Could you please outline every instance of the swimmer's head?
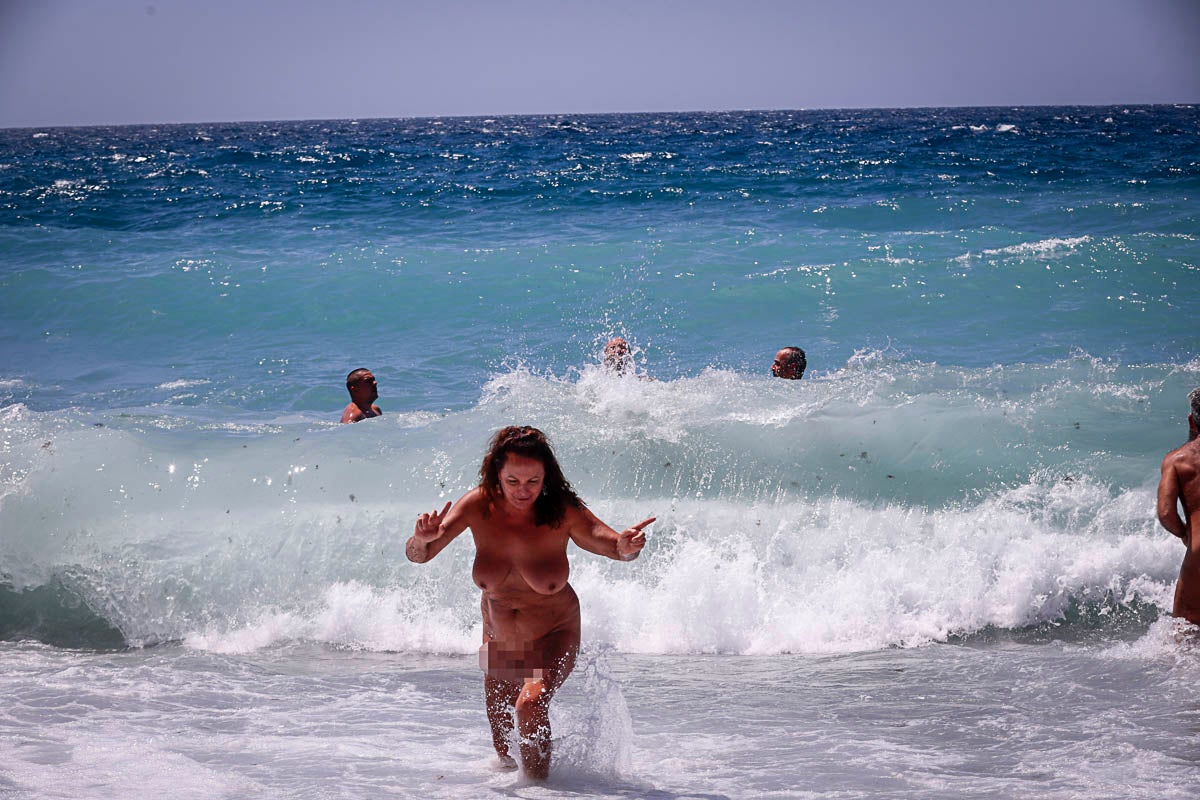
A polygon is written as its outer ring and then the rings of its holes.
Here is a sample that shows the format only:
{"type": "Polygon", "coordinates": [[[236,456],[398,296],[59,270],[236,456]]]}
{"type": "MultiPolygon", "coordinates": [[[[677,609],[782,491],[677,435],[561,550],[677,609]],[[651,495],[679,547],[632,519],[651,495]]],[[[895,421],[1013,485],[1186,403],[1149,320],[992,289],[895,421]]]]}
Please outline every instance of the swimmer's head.
{"type": "Polygon", "coordinates": [[[630,348],[626,339],[618,336],[609,340],[604,349],[604,367],[618,373],[623,373],[631,364],[630,348]]]}
{"type": "Polygon", "coordinates": [[[777,352],[771,368],[772,375],[776,377],[796,380],[801,379],[806,368],[806,354],[800,347],[789,346],[781,349],[777,352]]]}
{"type": "Polygon", "coordinates": [[[583,504],[563,474],[547,437],[538,429],[527,426],[509,426],[499,430],[492,438],[480,468],[480,490],[490,507],[500,502],[504,496],[500,481],[500,473],[509,455],[517,455],[539,461],[544,469],[543,488],[534,505],[535,524],[554,526],[561,522],[569,505],[580,508],[583,504]]]}
{"type": "Polygon", "coordinates": [[[1190,392],[1188,396],[1190,409],[1189,420],[1189,441],[1193,440],[1200,436],[1200,386],[1190,392]]]}
{"type": "Polygon", "coordinates": [[[378,389],[375,377],[369,369],[359,367],[348,374],[346,380],[346,386],[352,399],[357,402],[361,399],[368,403],[378,399],[378,389]]]}

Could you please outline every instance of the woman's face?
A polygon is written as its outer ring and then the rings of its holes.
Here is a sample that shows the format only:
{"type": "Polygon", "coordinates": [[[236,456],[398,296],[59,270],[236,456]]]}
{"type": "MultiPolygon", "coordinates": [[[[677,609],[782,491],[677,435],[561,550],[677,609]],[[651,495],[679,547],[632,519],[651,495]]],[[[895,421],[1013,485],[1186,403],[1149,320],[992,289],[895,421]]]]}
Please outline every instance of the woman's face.
{"type": "Polygon", "coordinates": [[[517,454],[508,454],[498,473],[502,495],[506,502],[518,510],[531,509],[540,493],[544,482],[545,470],[541,461],[517,454]]]}

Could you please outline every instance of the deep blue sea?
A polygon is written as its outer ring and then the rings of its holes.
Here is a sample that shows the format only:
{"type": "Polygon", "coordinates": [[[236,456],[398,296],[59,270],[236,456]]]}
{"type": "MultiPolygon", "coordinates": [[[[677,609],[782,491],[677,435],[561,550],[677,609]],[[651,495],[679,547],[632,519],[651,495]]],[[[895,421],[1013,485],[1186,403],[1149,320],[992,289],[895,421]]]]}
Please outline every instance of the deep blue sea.
{"type": "Polygon", "coordinates": [[[1183,548],[1153,517],[1160,458],[1186,439],[1187,392],[1200,384],[1200,106],[1120,106],[760,112],[324,121],[0,130],[0,694],[0,795],[21,797],[559,797],[1193,798],[1200,789],[1200,650],[1167,614],[1183,548]],[[472,487],[488,435],[505,424],[534,424],[549,433],[568,477],[595,512],[618,529],[654,514],[645,555],[628,565],[572,551],[572,581],[583,604],[584,656],[556,703],[557,767],[545,787],[493,770],[474,651],[481,634],[469,536],[423,567],[402,554],[415,517],[472,487]],[[346,372],[365,365],[378,377],[383,417],[341,427],[346,372]],[[631,341],[636,369],[621,376],[601,369],[601,348],[615,334],[631,341]],[[770,377],[776,349],[804,347],[809,369],[799,382],[770,377]]]}

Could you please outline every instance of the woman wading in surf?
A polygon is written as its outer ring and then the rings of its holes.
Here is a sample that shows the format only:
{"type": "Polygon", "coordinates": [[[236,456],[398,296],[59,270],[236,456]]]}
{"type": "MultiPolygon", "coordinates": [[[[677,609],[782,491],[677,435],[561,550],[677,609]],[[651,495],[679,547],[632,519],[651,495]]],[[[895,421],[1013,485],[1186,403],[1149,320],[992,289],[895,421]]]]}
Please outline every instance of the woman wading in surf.
{"type": "Polygon", "coordinates": [[[520,739],[520,755],[527,775],[545,779],[550,763],[549,701],[574,667],[580,640],[580,608],[578,598],[568,581],[567,541],[596,554],[624,561],[636,559],[646,542],[643,528],[655,520],[651,517],[618,533],[596,517],[570,487],[544,434],[535,428],[514,426],[501,429],[492,439],[480,469],[480,483],[451,505],[419,516],[413,535],[406,544],[406,556],[415,563],[428,562],[469,526],[477,548],[472,577],[482,591],[483,644],[480,650],[480,667],[484,671],[485,703],[496,751],[503,765],[516,767],[508,747],[514,708],[520,739]]]}

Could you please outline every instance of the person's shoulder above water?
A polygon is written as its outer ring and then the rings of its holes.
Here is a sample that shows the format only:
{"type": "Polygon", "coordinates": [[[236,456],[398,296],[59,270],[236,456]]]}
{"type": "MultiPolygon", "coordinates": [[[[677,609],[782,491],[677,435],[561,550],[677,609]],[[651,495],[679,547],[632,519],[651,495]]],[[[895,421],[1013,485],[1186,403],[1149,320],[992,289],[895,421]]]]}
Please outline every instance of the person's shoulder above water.
{"type": "Polygon", "coordinates": [[[807,366],[806,355],[803,349],[793,346],[788,346],[777,351],[771,369],[772,375],[779,378],[797,380],[802,378],[807,366]]]}
{"type": "Polygon", "coordinates": [[[341,418],[341,423],[353,423],[369,418],[380,416],[383,412],[374,402],[378,397],[378,388],[376,380],[371,371],[365,368],[358,368],[348,374],[346,380],[346,386],[352,400],[344,409],[341,418]]]}
{"type": "Polygon", "coordinates": [[[1165,455],[1163,459],[1157,497],[1157,517],[1162,527],[1181,540],[1185,548],[1174,597],[1172,615],[1200,626],[1200,521],[1200,432],[1200,387],[1189,394],[1190,412],[1188,419],[1189,429],[1189,442],[1165,455]]]}
{"type": "Polygon", "coordinates": [[[1188,501],[1200,501],[1200,486],[1195,487],[1190,493],[1191,485],[1195,478],[1200,478],[1200,387],[1189,392],[1188,399],[1190,412],[1188,416],[1189,435],[1187,443],[1167,453],[1162,462],[1164,479],[1173,478],[1174,485],[1167,488],[1173,489],[1183,503],[1190,517],[1193,511],[1200,512],[1200,508],[1192,509],[1188,501]]]}

